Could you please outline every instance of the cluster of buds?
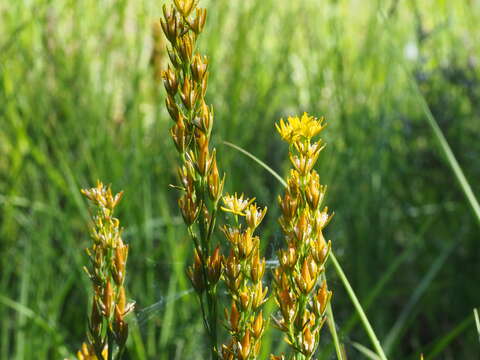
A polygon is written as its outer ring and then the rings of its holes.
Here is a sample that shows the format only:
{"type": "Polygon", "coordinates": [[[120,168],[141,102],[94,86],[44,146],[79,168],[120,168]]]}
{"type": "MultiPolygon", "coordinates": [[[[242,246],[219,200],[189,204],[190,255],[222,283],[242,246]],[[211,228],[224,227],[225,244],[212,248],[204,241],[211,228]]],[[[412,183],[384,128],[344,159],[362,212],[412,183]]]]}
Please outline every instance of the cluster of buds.
{"type": "Polygon", "coordinates": [[[96,187],[82,190],[83,194],[94,204],[97,210],[92,217],[93,223],[90,231],[93,242],[90,248],[86,249],[91,263],[90,269],[85,268],[93,286],[93,298],[91,315],[89,319],[88,345],[82,348],[83,358],[89,359],[87,350],[92,350],[98,359],[107,359],[110,352],[114,351],[114,342],[118,345],[117,354],[122,354],[128,335],[128,325],[125,320],[125,316],[134,309],[134,303],[127,303],[124,285],[128,252],[128,246],[122,240],[119,220],[114,217],[114,210],[122,198],[122,192],[113,195],[110,187],[98,182],[96,187]]]}
{"type": "Polygon", "coordinates": [[[211,240],[220,199],[222,195],[224,182],[220,177],[217,165],[215,149],[210,149],[210,137],[213,124],[213,108],[205,103],[208,78],[208,60],[195,51],[198,36],[203,30],[206,19],[206,9],[197,8],[197,0],[174,0],[172,5],[163,7],[163,17],[160,21],[161,27],[169,44],[167,51],[170,61],[167,69],[162,72],[163,83],[166,90],[166,107],[170,116],[174,123],[170,131],[171,136],[182,161],[178,171],[182,193],[178,203],[185,223],[195,246],[194,253],[194,261],[187,272],[194,288],[199,296],[203,311],[204,323],[210,336],[212,356],[217,357],[216,340],[217,304],[216,287],[222,272],[222,257],[218,246],[214,249],[211,240]]]}
{"type": "MultiPolygon", "coordinates": [[[[279,200],[281,210],[280,225],[285,236],[286,248],[278,252],[279,266],[274,270],[275,296],[279,310],[278,315],[273,317],[275,325],[286,334],[286,340],[293,350],[292,359],[312,359],[319,344],[320,331],[326,318],[326,309],[332,293],[327,288],[324,271],[331,244],[324,239],[323,230],[331,218],[326,207],[322,209],[322,203],[326,190],[325,186],[320,185],[318,173],[313,169],[319,154],[324,146],[321,141],[311,141],[324,127],[323,118],[319,120],[306,114],[301,117],[289,117],[286,123],[282,119],[277,127],[281,137],[290,144],[290,159],[293,166],[287,180],[287,188],[283,196],[279,200]]],[[[285,358],[271,355],[272,360],[279,360],[285,358]]]]}
{"type": "Polygon", "coordinates": [[[261,308],[266,299],[268,288],[264,287],[262,281],[265,270],[265,259],[260,257],[260,239],[254,233],[266,214],[267,208],[262,209],[258,208],[253,199],[244,199],[242,194],[239,198],[236,194],[232,196],[228,195],[224,196],[222,210],[234,214],[235,226],[223,226],[223,231],[230,245],[230,252],[228,257],[224,258],[224,270],[223,275],[232,303],[230,309],[225,309],[227,328],[231,336],[230,342],[222,346],[222,360],[251,360],[256,359],[260,352],[261,340],[266,324],[261,308]],[[244,218],[245,228],[239,221],[239,217],[244,218]]]}

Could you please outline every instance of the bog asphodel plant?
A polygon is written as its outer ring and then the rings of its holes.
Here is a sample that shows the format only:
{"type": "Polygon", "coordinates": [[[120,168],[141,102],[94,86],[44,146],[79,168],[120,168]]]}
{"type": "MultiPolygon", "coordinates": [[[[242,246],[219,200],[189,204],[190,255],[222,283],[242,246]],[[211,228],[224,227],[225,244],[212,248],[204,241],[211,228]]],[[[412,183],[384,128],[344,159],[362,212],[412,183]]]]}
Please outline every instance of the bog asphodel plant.
{"type": "Polygon", "coordinates": [[[194,263],[188,270],[188,275],[199,297],[205,326],[209,336],[212,358],[218,358],[217,339],[217,286],[222,270],[220,248],[212,243],[212,235],[215,228],[217,212],[223,189],[224,180],[220,179],[217,166],[215,149],[210,149],[210,136],[213,123],[213,110],[205,102],[208,77],[208,60],[196,51],[196,42],[204,27],[206,19],[206,9],[197,8],[197,0],[175,0],[173,5],[163,7],[162,29],[170,45],[167,49],[171,64],[162,74],[164,85],[167,93],[166,106],[174,124],[169,132],[180,155],[181,163],[178,172],[182,194],[178,202],[183,218],[194,244],[194,263]]]}
{"type": "Polygon", "coordinates": [[[261,209],[252,200],[236,195],[227,195],[223,197],[223,211],[233,214],[234,226],[225,225],[222,229],[230,246],[230,253],[224,260],[224,272],[223,276],[232,302],[230,309],[225,309],[227,328],[231,337],[228,343],[222,346],[222,360],[255,360],[260,352],[261,340],[266,324],[261,308],[266,299],[268,288],[264,287],[262,281],[265,270],[265,259],[260,256],[260,238],[254,235],[255,230],[260,224],[266,214],[267,208],[261,209]],[[243,218],[243,223],[238,220],[243,218]]]}
{"type": "Polygon", "coordinates": [[[124,244],[121,235],[120,221],[114,217],[114,211],[122,197],[122,192],[113,195],[110,187],[98,182],[96,187],[82,190],[82,192],[96,208],[96,212],[92,216],[92,225],[90,229],[92,244],[86,251],[91,262],[90,267],[85,269],[92,283],[93,289],[93,297],[91,314],[89,320],[87,337],[89,344],[84,344],[77,355],[79,359],[91,359],[108,360],[116,358],[121,358],[128,335],[128,325],[125,321],[125,316],[134,309],[134,304],[127,301],[124,285],[128,252],[128,245],[124,244]]]}
{"type": "MultiPolygon", "coordinates": [[[[323,119],[317,119],[304,113],[302,117],[289,117],[287,121],[282,120],[276,126],[281,136],[289,145],[289,156],[293,167],[290,171],[287,181],[288,185],[283,197],[278,197],[282,215],[279,220],[285,238],[286,248],[278,251],[279,265],[274,271],[275,297],[280,311],[277,316],[273,316],[274,323],[285,334],[285,338],[292,350],[290,360],[312,359],[319,344],[320,332],[326,318],[326,309],[331,297],[324,275],[325,267],[331,244],[324,239],[323,230],[330,219],[327,208],[322,208],[322,202],[327,188],[320,184],[319,175],[313,168],[324,145],[321,140],[317,141],[311,140],[324,129],[323,119]]],[[[271,355],[273,360],[285,359],[284,355],[280,356],[271,355]]]]}

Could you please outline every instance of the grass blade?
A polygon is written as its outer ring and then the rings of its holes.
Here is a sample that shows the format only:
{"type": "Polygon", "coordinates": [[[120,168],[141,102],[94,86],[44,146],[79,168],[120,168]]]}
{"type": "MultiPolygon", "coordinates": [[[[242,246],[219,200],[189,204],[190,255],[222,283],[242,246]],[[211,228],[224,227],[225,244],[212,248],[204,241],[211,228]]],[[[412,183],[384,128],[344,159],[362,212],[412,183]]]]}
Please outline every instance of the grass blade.
{"type": "MultiPolygon", "coordinates": [[[[472,325],[473,319],[471,315],[469,315],[450,331],[433,344],[432,349],[429,354],[425,356],[425,360],[431,360],[435,358],[442,353],[445,348],[455,339],[460,335],[467,329],[472,325]]],[[[418,354],[415,358],[418,358],[418,354]]]]}
{"type": "Polygon", "coordinates": [[[462,190],[470,205],[480,226],[480,206],[477,199],[474,194],[472,189],[461,168],[442,131],[438,125],[424,97],[421,93],[417,83],[409,72],[408,77],[415,92],[418,94],[423,111],[426,116],[427,121],[431,128],[437,140],[441,150],[459,183],[462,190]]]}
{"type": "Polygon", "coordinates": [[[474,316],[475,320],[476,328],[479,338],[479,343],[480,341],[480,320],[478,312],[478,309],[474,308],[476,309],[473,309],[474,316]]]}
{"type": "Polygon", "coordinates": [[[376,355],[373,351],[361,344],[356,342],[352,342],[352,346],[356,349],[366,357],[373,360],[380,360],[380,359],[377,354],[376,355]]]}
{"type": "Polygon", "coordinates": [[[256,162],[261,166],[273,176],[285,187],[287,187],[286,183],[280,175],[265,163],[249,152],[238,146],[232,143],[225,141],[222,142],[222,143],[242,153],[256,162]]]}
{"type": "Polygon", "coordinates": [[[432,265],[431,265],[429,270],[415,290],[408,301],[394,325],[388,334],[385,341],[385,349],[387,353],[390,353],[396,343],[400,338],[406,322],[415,308],[415,306],[428,288],[442,267],[456,244],[454,241],[444,249],[442,253],[432,265]]]}
{"type": "Polygon", "coordinates": [[[344,272],[335,256],[332,250],[329,257],[333,264],[335,269],[343,284],[360,318],[361,322],[375,349],[378,355],[381,360],[388,360],[381,345],[361,305],[344,272]]]}

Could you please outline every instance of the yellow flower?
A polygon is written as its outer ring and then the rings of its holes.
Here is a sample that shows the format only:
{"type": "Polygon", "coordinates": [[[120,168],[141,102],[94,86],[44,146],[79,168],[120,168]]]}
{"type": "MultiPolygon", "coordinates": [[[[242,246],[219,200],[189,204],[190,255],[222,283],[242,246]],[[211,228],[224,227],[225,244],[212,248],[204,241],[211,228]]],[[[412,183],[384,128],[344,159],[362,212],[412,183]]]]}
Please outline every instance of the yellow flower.
{"type": "Polygon", "coordinates": [[[279,124],[275,124],[278,131],[283,139],[291,144],[296,142],[301,139],[307,139],[309,140],[318,134],[325,127],[323,118],[318,119],[305,113],[301,117],[289,117],[286,123],[282,118],[279,124]]]}
{"type": "Polygon", "coordinates": [[[233,196],[228,194],[225,195],[222,199],[225,206],[220,207],[222,210],[228,212],[241,216],[245,216],[244,210],[251,204],[252,204],[255,198],[250,199],[246,198],[244,200],[244,196],[242,193],[239,198],[236,192],[233,196]]]}

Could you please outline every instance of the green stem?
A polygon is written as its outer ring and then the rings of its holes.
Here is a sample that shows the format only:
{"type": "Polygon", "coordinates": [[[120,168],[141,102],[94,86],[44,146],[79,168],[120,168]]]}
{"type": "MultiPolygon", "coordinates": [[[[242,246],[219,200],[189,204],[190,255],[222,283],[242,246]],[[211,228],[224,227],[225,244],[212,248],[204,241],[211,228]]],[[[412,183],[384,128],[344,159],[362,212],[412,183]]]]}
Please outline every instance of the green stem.
{"type": "MultiPolygon", "coordinates": [[[[337,332],[335,323],[334,316],[330,300],[327,305],[326,314],[327,312],[327,323],[333,340],[334,346],[336,351],[337,359],[342,360],[344,360],[342,349],[337,332]]],[[[326,281],[326,278],[325,273],[322,273],[322,277],[323,281],[326,281]]]]}
{"type": "Polygon", "coordinates": [[[287,187],[287,185],[283,178],[275,171],[265,163],[255,156],[242,148],[234,144],[227,141],[222,141],[222,143],[228,146],[233,148],[238,151],[242,153],[256,162],[266,170],[273,176],[285,187],[287,187]]]}
{"type": "MultiPolygon", "coordinates": [[[[207,273],[207,262],[208,254],[206,254],[206,241],[204,225],[199,224],[201,235],[200,244],[198,242],[191,226],[187,228],[196,246],[200,245],[202,250],[201,256],[202,266],[202,273],[206,289],[205,290],[205,295],[207,302],[208,310],[208,314],[206,314],[201,292],[197,294],[201,305],[202,314],[207,333],[210,340],[212,356],[212,360],[217,359],[218,357],[216,352],[217,340],[216,317],[216,298],[215,289],[210,288],[207,273]]],[[[199,223],[203,223],[201,219],[199,223]]]]}
{"type": "Polygon", "coordinates": [[[333,250],[331,250],[329,257],[333,264],[335,269],[343,284],[353,304],[353,305],[359,316],[362,324],[369,337],[376,352],[381,360],[387,360],[387,358],[380,343],[360,303],[343,270],[335,256],[333,250]]]}
{"type": "Polygon", "coordinates": [[[345,360],[344,359],[341,347],[336,329],[331,303],[329,302],[327,306],[327,323],[333,340],[334,346],[336,351],[337,359],[341,360],[345,360]]]}
{"type": "Polygon", "coordinates": [[[124,346],[120,348],[119,349],[119,350],[116,357],[117,360],[121,360],[124,352],[125,350],[125,346],[124,346]]]}
{"type": "Polygon", "coordinates": [[[107,331],[108,353],[108,360],[113,360],[113,335],[109,328],[107,331]]]}
{"type": "Polygon", "coordinates": [[[216,289],[214,288],[210,291],[212,291],[211,296],[212,297],[210,313],[210,317],[211,339],[211,343],[212,341],[211,347],[212,359],[218,359],[217,346],[217,328],[216,324],[217,316],[217,308],[216,293],[216,289]]]}

